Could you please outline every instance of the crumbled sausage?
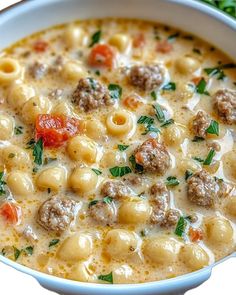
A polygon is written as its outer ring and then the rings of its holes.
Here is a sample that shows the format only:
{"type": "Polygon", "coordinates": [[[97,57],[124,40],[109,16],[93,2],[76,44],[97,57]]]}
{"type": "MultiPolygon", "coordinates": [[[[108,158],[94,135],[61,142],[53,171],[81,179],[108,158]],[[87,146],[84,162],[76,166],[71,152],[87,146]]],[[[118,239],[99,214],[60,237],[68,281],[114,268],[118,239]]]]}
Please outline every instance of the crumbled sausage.
{"type": "Polygon", "coordinates": [[[90,206],[89,207],[89,214],[92,219],[96,222],[100,224],[106,225],[110,225],[116,222],[117,212],[116,207],[113,201],[109,202],[105,202],[101,200],[94,204],[90,206]]]}
{"type": "Polygon", "coordinates": [[[159,65],[150,65],[146,66],[142,65],[141,66],[137,65],[135,65],[131,67],[129,76],[130,82],[133,86],[136,86],[143,90],[147,91],[151,91],[152,90],[158,86],[163,82],[163,72],[159,65]]]}
{"type": "Polygon", "coordinates": [[[207,134],[206,130],[207,130],[210,125],[211,121],[211,120],[207,113],[203,111],[199,111],[194,118],[192,124],[192,129],[195,135],[199,137],[205,138],[207,134]]]}
{"type": "Polygon", "coordinates": [[[157,182],[157,183],[153,185],[150,189],[151,198],[153,211],[151,217],[151,222],[156,224],[157,223],[162,223],[165,217],[165,214],[169,204],[169,193],[167,187],[161,182],[157,182]]]}
{"type": "Polygon", "coordinates": [[[38,61],[34,62],[29,68],[29,72],[30,76],[31,76],[35,79],[38,80],[44,77],[44,76],[47,72],[48,71],[48,67],[47,65],[43,63],[39,63],[38,61]]]}
{"type": "Polygon", "coordinates": [[[131,193],[131,189],[121,181],[106,181],[103,185],[101,189],[101,193],[103,197],[108,196],[113,198],[116,199],[122,198],[130,195],[131,193]]]}
{"type": "Polygon", "coordinates": [[[97,109],[98,108],[102,106],[108,106],[113,104],[114,102],[111,97],[107,88],[96,80],[92,78],[83,78],[81,79],[80,79],[78,84],[75,90],[72,95],[72,102],[77,105],[80,109],[86,112],[97,109]]]}
{"type": "Polygon", "coordinates": [[[161,222],[161,226],[164,227],[170,227],[175,226],[178,222],[180,216],[180,212],[178,210],[172,209],[170,209],[166,211],[163,221],[161,222]]]}
{"type": "Polygon", "coordinates": [[[76,202],[72,200],[64,198],[61,199],[57,197],[53,197],[45,201],[40,207],[38,211],[37,222],[45,229],[50,231],[61,232],[65,230],[70,224],[74,218],[75,212],[76,202]]]}
{"type": "Polygon", "coordinates": [[[155,139],[148,139],[141,145],[136,149],[135,154],[134,153],[136,163],[142,166],[145,171],[159,174],[160,175],[164,175],[167,170],[170,166],[171,161],[170,158],[169,154],[166,148],[162,143],[158,143],[155,139]]]}
{"type": "Polygon", "coordinates": [[[200,170],[202,171],[197,172],[190,177],[187,181],[187,194],[188,198],[191,202],[204,207],[212,207],[214,204],[218,191],[218,186],[215,180],[209,173],[204,170],[200,170]]]}
{"type": "Polygon", "coordinates": [[[224,122],[228,124],[232,124],[236,123],[236,92],[235,90],[227,89],[221,89],[216,92],[213,97],[214,101],[214,105],[218,113],[218,114],[224,122]]]}

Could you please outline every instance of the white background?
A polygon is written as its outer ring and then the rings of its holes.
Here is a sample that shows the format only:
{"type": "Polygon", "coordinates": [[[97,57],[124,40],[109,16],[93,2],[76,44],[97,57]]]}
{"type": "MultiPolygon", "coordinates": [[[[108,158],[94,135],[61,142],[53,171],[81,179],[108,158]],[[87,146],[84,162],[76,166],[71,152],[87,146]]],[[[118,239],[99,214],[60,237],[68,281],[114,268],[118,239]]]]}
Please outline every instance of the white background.
{"type": "MultiPolygon", "coordinates": [[[[207,294],[212,295],[236,295],[235,279],[236,280],[236,258],[231,258],[231,259],[215,267],[213,270],[211,278],[209,280],[199,287],[186,293],[186,295],[203,295],[207,294]]],[[[44,289],[32,278],[28,276],[16,271],[5,265],[0,263],[0,295],[8,295],[17,294],[32,295],[32,293],[35,295],[50,295],[55,294],[44,289]]],[[[0,0],[0,9],[19,1],[9,0],[0,0]]]]}

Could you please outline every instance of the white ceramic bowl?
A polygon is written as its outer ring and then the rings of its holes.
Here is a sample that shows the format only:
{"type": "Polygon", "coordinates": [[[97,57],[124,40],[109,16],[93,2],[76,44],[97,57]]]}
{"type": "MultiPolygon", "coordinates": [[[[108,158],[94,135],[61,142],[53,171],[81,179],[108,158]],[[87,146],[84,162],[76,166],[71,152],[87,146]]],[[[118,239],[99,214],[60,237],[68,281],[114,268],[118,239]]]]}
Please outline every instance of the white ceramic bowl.
{"type": "MultiPolygon", "coordinates": [[[[179,0],[75,0],[34,0],[22,2],[5,10],[0,15],[0,50],[20,39],[34,32],[39,31],[50,26],[78,19],[91,18],[113,17],[136,18],[152,20],[170,25],[198,36],[214,45],[236,60],[236,53],[235,49],[236,43],[235,37],[236,29],[236,21],[232,18],[210,7],[198,2],[190,0],[187,1],[179,0]]],[[[195,272],[175,278],[157,282],[139,284],[123,285],[106,285],[83,283],[63,279],[35,271],[11,261],[0,255],[0,261],[18,270],[35,277],[41,285],[60,294],[87,295],[132,295],[183,294],[185,291],[197,286],[209,278],[213,265],[195,272]]]]}

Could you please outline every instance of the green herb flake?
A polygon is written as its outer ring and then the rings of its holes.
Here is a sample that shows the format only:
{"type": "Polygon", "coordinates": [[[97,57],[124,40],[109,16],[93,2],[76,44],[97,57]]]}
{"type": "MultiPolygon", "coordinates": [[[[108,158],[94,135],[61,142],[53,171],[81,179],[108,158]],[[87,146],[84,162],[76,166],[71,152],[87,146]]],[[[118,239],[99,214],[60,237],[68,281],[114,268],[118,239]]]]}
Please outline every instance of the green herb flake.
{"type": "Polygon", "coordinates": [[[97,31],[93,34],[91,38],[91,42],[89,46],[90,47],[94,46],[96,43],[100,43],[98,42],[100,41],[102,32],[100,30],[98,31],[97,31]]]}
{"type": "Polygon", "coordinates": [[[219,136],[219,123],[217,121],[213,120],[211,120],[211,122],[209,126],[206,130],[206,132],[210,134],[214,134],[218,136],[219,136]]]}
{"type": "Polygon", "coordinates": [[[203,165],[210,165],[211,164],[216,152],[215,151],[214,149],[211,149],[208,154],[205,160],[204,159],[203,165]]]}
{"type": "Polygon", "coordinates": [[[4,248],[3,247],[0,254],[3,256],[7,255],[6,254],[6,249],[4,248]]]}
{"type": "Polygon", "coordinates": [[[95,75],[100,76],[100,74],[101,74],[99,70],[96,70],[95,73],[95,75]]]}
{"type": "Polygon", "coordinates": [[[206,90],[205,91],[207,84],[207,83],[205,79],[203,78],[201,78],[201,79],[197,85],[196,86],[196,92],[200,94],[210,95],[209,94],[206,90]]]}
{"type": "Polygon", "coordinates": [[[41,137],[35,144],[33,149],[34,163],[36,163],[38,165],[42,165],[43,161],[43,141],[41,137]]]}
{"type": "Polygon", "coordinates": [[[185,173],[185,180],[188,180],[193,174],[193,172],[189,170],[186,170],[185,173]]]}
{"type": "Polygon", "coordinates": [[[58,239],[53,239],[49,242],[49,246],[48,247],[50,248],[55,246],[61,241],[58,239]]]}
{"type": "Polygon", "coordinates": [[[166,127],[172,124],[174,124],[174,120],[172,119],[168,119],[170,120],[166,120],[162,125],[161,123],[160,127],[166,127]]]}
{"type": "Polygon", "coordinates": [[[108,196],[107,196],[103,198],[103,202],[107,204],[111,204],[113,202],[113,198],[108,196]]]}
{"type": "Polygon", "coordinates": [[[168,36],[167,40],[170,42],[173,42],[176,38],[180,36],[180,33],[178,32],[173,34],[169,36],[168,36]]]}
{"type": "Polygon", "coordinates": [[[157,98],[157,94],[156,91],[152,91],[150,94],[154,101],[155,100],[156,102],[157,98]]]}
{"type": "Polygon", "coordinates": [[[100,175],[102,174],[102,171],[99,170],[94,168],[91,168],[91,169],[95,174],[100,175]]]}
{"type": "Polygon", "coordinates": [[[15,154],[14,153],[10,153],[8,156],[8,158],[14,158],[15,156],[15,154]]]}
{"type": "Polygon", "coordinates": [[[117,146],[120,151],[124,151],[128,149],[129,145],[124,145],[118,144],[117,146]]]}
{"type": "Polygon", "coordinates": [[[3,179],[4,175],[4,173],[2,170],[0,173],[0,196],[7,194],[6,193],[4,186],[6,185],[6,183],[3,179]]]}
{"type": "Polygon", "coordinates": [[[192,51],[197,54],[200,55],[201,55],[201,51],[197,48],[193,48],[193,50],[192,51]]]}
{"type": "Polygon", "coordinates": [[[180,182],[179,181],[176,177],[172,176],[169,176],[165,182],[166,185],[169,186],[173,187],[179,185],[180,182]]]}
{"type": "Polygon", "coordinates": [[[20,256],[22,251],[20,250],[14,246],[13,247],[14,252],[14,256],[15,262],[20,256]]]}
{"type": "Polygon", "coordinates": [[[100,280],[108,282],[108,283],[113,284],[113,275],[111,271],[109,274],[103,275],[99,275],[98,278],[100,280]]]}
{"type": "Polygon", "coordinates": [[[150,132],[159,133],[160,131],[158,128],[152,125],[147,125],[145,131],[140,135],[145,135],[149,133],[150,132]]]}
{"type": "Polygon", "coordinates": [[[131,167],[125,166],[123,167],[117,166],[114,167],[109,169],[110,172],[113,177],[121,177],[132,172],[130,168],[131,167]]]}
{"type": "Polygon", "coordinates": [[[193,159],[201,163],[205,162],[204,161],[202,158],[198,157],[192,157],[193,159]]]}
{"type": "Polygon", "coordinates": [[[96,82],[97,84],[96,80],[90,77],[88,79],[90,83],[92,89],[95,90],[96,90],[96,82]]]}
{"type": "Polygon", "coordinates": [[[204,71],[206,74],[212,77],[213,76],[217,76],[215,77],[219,80],[223,80],[226,76],[223,70],[227,69],[231,69],[236,68],[236,64],[232,63],[228,63],[230,64],[219,64],[218,66],[210,68],[205,68],[204,71]]]}
{"type": "Polygon", "coordinates": [[[26,145],[26,149],[33,149],[35,144],[35,140],[32,138],[31,140],[30,138],[30,142],[29,140],[26,145]]]}
{"type": "Polygon", "coordinates": [[[112,99],[120,99],[122,94],[122,89],[119,85],[115,84],[109,84],[108,89],[110,91],[110,95],[112,99]]]}
{"type": "Polygon", "coordinates": [[[180,217],[179,218],[179,219],[175,229],[175,234],[180,237],[182,237],[185,231],[185,229],[187,225],[187,223],[184,217],[182,216],[180,217]]]}
{"type": "Polygon", "coordinates": [[[34,249],[34,247],[33,246],[29,246],[23,249],[23,250],[26,254],[28,256],[32,256],[34,249]]]}
{"type": "Polygon", "coordinates": [[[162,89],[162,90],[171,91],[175,91],[176,89],[176,83],[172,82],[169,82],[169,83],[163,86],[162,89]]]}
{"type": "Polygon", "coordinates": [[[140,117],[137,122],[139,124],[145,124],[150,125],[154,123],[154,119],[150,117],[146,116],[140,116],[140,117]]]}
{"type": "Polygon", "coordinates": [[[133,155],[132,154],[129,158],[130,164],[131,162],[132,167],[135,171],[136,172],[141,174],[141,172],[142,174],[144,169],[142,165],[138,164],[135,160],[135,156],[133,155]]]}
{"type": "Polygon", "coordinates": [[[92,200],[90,203],[89,201],[88,208],[92,207],[92,206],[97,204],[99,201],[97,200],[92,200]]]}
{"type": "Polygon", "coordinates": [[[192,142],[201,142],[205,140],[204,138],[197,136],[195,136],[192,140],[192,142]]]}
{"type": "Polygon", "coordinates": [[[159,104],[155,104],[154,106],[153,104],[154,111],[155,109],[155,114],[159,122],[161,123],[165,122],[165,116],[163,111],[160,105],[159,104]]]}
{"type": "Polygon", "coordinates": [[[19,135],[23,134],[23,126],[16,126],[14,129],[14,133],[15,135],[19,135]]]}

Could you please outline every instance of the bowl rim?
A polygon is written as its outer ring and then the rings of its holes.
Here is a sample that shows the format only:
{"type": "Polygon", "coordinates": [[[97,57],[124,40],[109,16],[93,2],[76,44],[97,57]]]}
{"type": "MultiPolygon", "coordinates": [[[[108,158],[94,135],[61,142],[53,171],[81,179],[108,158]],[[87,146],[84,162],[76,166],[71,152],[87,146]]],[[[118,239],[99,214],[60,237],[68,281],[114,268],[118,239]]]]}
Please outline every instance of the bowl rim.
{"type": "MultiPolygon", "coordinates": [[[[124,289],[128,291],[136,289],[142,290],[148,287],[152,288],[153,287],[163,289],[168,283],[168,289],[170,290],[174,287],[178,290],[177,284],[185,282],[187,286],[192,286],[196,279],[197,283],[200,276],[208,278],[210,276],[212,268],[216,265],[232,257],[236,257],[236,252],[235,252],[210,265],[199,270],[181,275],[176,277],[163,280],[131,284],[104,284],[84,282],[77,281],[63,278],[42,272],[36,270],[18,263],[7,258],[0,254],[0,262],[17,270],[38,279],[40,283],[47,282],[58,284],[59,288],[62,283],[64,287],[75,287],[73,288],[83,287],[92,291],[112,291],[124,289]]],[[[200,2],[196,0],[190,0],[186,1],[178,0],[164,0],[168,2],[197,10],[206,15],[218,21],[236,31],[236,20],[231,16],[206,3],[200,2]]],[[[0,25],[6,21],[10,15],[20,9],[38,7],[44,6],[51,3],[57,4],[63,0],[51,0],[29,1],[23,0],[13,4],[5,8],[0,11],[0,25]]],[[[69,1],[73,0],[66,0],[69,1]]]]}

